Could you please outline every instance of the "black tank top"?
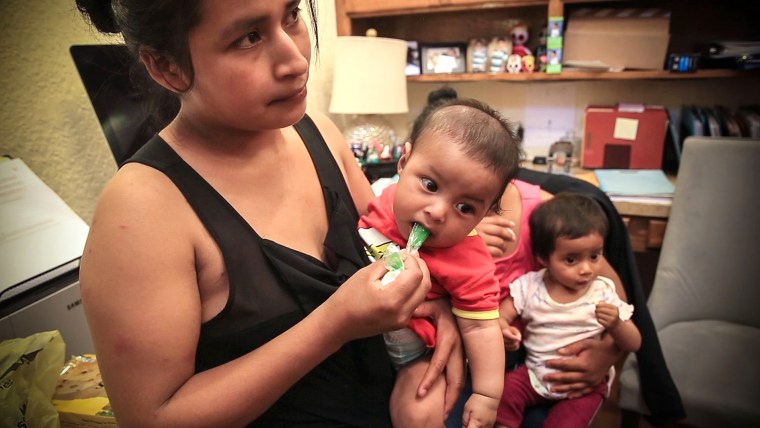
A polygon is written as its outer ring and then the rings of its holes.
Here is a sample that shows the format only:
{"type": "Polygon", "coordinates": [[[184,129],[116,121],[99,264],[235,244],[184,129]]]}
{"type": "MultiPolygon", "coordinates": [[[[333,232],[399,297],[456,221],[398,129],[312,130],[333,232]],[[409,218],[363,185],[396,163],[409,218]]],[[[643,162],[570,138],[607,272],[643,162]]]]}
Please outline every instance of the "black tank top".
{"type": "MultiPolygon", "coordinates": [[[[324,244],[330,259],[330,266],[313,257],[260,237],[229,203],[172,150],[157,134],[128,161],[148,165],[166,174],[183,194],[221,250],[229,280],[229,297],[225,307],[216,317],[202,324],[196,356],[196,373],[228,362],[253,350],[290,328],[328,298],[340,284],[368,263],[356,229],[358,215],[346,184],[335,160],[317,128],[309,117],[305,116],[295,127],[305,144],[315,166],[323,191],[329,226],[324,244]]],[[[390,426],[388,406],[394,377],[381,335],[348,343],[305,376],[251,426],[376,427],[390,426]]],[[[304,207],[304,215],[321,215],[308,213],[309,207],[304,207]]]]}

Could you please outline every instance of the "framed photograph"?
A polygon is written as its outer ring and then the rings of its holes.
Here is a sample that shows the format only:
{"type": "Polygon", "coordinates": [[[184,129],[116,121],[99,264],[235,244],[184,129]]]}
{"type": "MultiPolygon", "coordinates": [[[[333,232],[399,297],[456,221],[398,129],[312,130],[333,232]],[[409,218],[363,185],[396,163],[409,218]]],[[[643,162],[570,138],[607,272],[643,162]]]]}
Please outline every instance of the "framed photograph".
{"type": "Polygon", "coordinates": [[[421,62],[422,74],[464,73],[466,70],[467,56],[467,47],[465,43],[442,43],[440,44],[425,44],[420,46],[421,54],[421,62]]]}
{"type": "Polygon", "coordinates": [[[408,76],[420,75],[421,71],[420,56],[419,45],[417,41],[407,41],[408,46],[405,73],[408,76]]]}
{"type": "Polygon", "coordinates": [[[548,37],[562,37],[564,29],[564,21],[563,17],[550,17],[548,25],[548,37]]]}

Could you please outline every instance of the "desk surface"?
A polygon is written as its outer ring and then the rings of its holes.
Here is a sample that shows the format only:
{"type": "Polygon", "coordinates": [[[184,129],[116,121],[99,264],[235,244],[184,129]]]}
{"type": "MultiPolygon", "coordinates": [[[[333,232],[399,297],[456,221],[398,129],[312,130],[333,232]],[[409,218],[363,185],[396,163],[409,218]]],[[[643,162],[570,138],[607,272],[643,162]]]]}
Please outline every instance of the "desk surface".
{"type": "MultiPolygon", "coordinates": [[[[630,200],[634,198],[625,198],[628,200],[618,200],[615,198],[611,198],[614,205],[621,216],[646,217],[650,218],[665,219],[669,218],[671,203],[664,203],[642,197],[641,200],[630,200]]],[[[577,167],[573,167],[571,173],[576,177],[589,182],[597,186],[599,185],[593,170],[577,167]]],[[[521,166],[533,170],[547,172],[547,165],[536,165],[530,162],[524,162],[521,166]]],[[[668,178],[675,183],[675,177],[669,175],[668,178]]]]}
{"type": "MultiPolygon", "coordinates": [[[[655,202],[651,199],[643,198],[639,200],[635,198],[627,198],[627,200],[619,200],[611,198],[612,202],[625,223],[628,230],[631,245],[634,251],[642,253],[651,250],[655,250],[661,247],[672,203],[655,202]]],[[[578,167],[573,167],[571,173],[578,178],[589,182],[597,186],[600,186],[593,170],[585,169],[578,167]]],[[[525,161],[522,166],[529,169],[547,172],[547,165],[537,165],[525,161]]],[[[675,177],[669,175],[668,178],[675,183],[675,177]]]]}

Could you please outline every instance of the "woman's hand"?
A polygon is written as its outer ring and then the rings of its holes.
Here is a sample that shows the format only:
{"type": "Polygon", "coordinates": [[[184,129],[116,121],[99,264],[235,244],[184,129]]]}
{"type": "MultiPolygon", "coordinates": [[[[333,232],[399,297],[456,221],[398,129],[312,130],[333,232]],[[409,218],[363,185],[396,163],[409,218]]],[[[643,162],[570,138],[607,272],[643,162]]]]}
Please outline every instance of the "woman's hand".
{"type": "Polygon", "coordinates": [[[335,292],[322,306],[333,312],[340,322],[342,331],[339,339],[345,342],[356,339],[375,335],[402,328],[407,324],[418,305],[422,303],[431,286],[430,276],[426,264],[418,257],[406,257],[404,263],[405,267],[394,281],[386,286],[381,285],[382,278],[387,271],[382,261],[378,261],[358,271],[335,291],[335,292]]]}
{"type": "Polygon", "coordinates": [[[444,298],[426,301],[421,304],[414,313],[414,317],[422,317],[431,318],[436,327],[436,345],[430,364],[423,377],[418,389],[418,396],[423,397],[427,392],[441,373],[445,374],[446,383],[445,404],[444,411],[446,415],[452,410],[458,399],[464,386],[464,357],[461,337],[448,300],[444,298]]]}
{"type": "Polygon", "coordinates": [[[517,239],[514,230],[515,224],[511,221],[496,215],[491,215],[484,218],[476,227],[477,232],[480,234],[489,252],[493,258],[500,258],[506,256],[507,247],[508,243],[513,242],[517,239]]]}
{"type": "Polygon", "coordinates": [[[560,349],[559,352],[564,358],[553,359],[546,362],[547,367],[559,370],[559,372],[548,374],[544,377],[544,381],[555,383],[551,390],[558,392],[568,392],[570,398],[582,396],[592,391],[599,383],[604,382],[611,366],[615,364],[622,354],[609,335],[605,335],[603,339],[588,339],[580,341],[560,349]]]}

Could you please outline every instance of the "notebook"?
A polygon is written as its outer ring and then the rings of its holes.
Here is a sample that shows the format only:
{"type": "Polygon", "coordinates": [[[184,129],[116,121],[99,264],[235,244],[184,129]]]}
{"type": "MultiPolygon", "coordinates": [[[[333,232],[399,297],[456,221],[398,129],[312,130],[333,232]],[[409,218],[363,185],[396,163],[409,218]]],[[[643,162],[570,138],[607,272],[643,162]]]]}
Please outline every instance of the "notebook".
{"type": "Polygon", "coordinates": [[[597,169],[595,172],[601,190],[611,196],[631,196],[654,197],[672,197],[675,188],[662,170],[646,169],[597,169]]]}

